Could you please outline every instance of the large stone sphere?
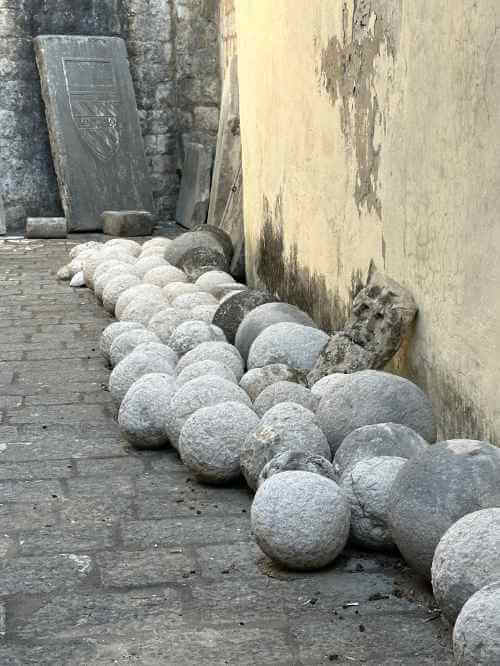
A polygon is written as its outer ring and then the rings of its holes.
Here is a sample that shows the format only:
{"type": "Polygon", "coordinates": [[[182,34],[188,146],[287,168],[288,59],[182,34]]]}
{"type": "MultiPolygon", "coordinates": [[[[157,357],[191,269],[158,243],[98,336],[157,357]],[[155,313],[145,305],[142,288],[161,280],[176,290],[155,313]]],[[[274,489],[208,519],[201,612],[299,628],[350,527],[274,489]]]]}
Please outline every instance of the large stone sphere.
{"type": "Polygon", "coordinates": [[[124,252],[129,254],[134,257],[138,257],[140,254],[142,249],[140,244],[130,239],[120,238],[116,238],[105,242],[104,247],[106,249],[111,247],[116,248],[124,252]]]}
{"type": "Polygon", "coordinates": [[[201,343],[220,340],[224,341],[224,334],[214,326],[201,321],[193,320],[189,320],[180,324],[173,332],[167,344],[181,356],[183,355],[201,343]]]}
{"type": "Polygon", "coordinates": [[[204,342],[185,354],[180,360],[177,367],[177,372],[179,373],[190,364],[196,362],[209,359],[221,362],[232,370],[239,382],[244,372],[244,366],[243,361],[237,349],[228,343],[224,342],[204,342]]]}
{"type": "Polygon", "coordinates": [[[199,292],[195,293],[187,293],[176,297],[172,302],[172,307],[182,309],[188,309],[190,310],[199,305],[215,305],[217,302],[215,298],[208,293],[204,292],[199,292]]]}
{"type": "Polygon", "coordinates": [[[393,482],[407,460],[397,457],[382,456],[359,461],[345,472],[340,479],[340,485],[351,507],[351,537],[355,543],[365,548],[379,550],[393,550],[395,546],[388,521],[388,502],[393,482]]]}
{"type": "Polygon", "coordinates": [[[112,268],[116,266],[121,266],[130,273],[134,274],[134,268],[132,264],[124,264],[117,259],[109,259],[98,264],[94,272],[93,279],[95,287],[100,277],[107,272],[112,268]]]}
{"type": "Polygon", "coordinates": [[[235,338],[238,328],[245,317],[255,308],[265,303],[274,302],[276,299],[269,293],[265,291],[252,289],[245,289],[247,290],[230,293],[228,297],[220,304],[214,318],[214,323],[220,327],[224,332],[229,342],[234,343],[235,338]]]}
{"type": "Polygon", "coordinates": [[[193,228],[193,231],[201,231],[214,237],[221,245],[230,263],[234,253],[233,243],[229,234],[219,227],[213,225],[209,225],[205,223],[200,223],[193,228]]]}
{"type": "Polygon", "coordinates": [[[123,333],[133,330],[144,330],[143,325],[136,322],[127,322],[114,322],[105,328],[101,335],[99,346],[102,354],[107,361],[110,361],[110,350],[113,343],[116,338],[123,333]]]}
{"type": "Polygon", "coordinates": [[[262,367],[274,363],[282,363],[296,369],[307,371],[314,365],[318,356],[328,340],[328,335],[321,330],[299,324],[284,322],[267,327],[253,342],[248,355],[248,369],[262,367]]]}
{"type": "Polygon", "coordinates": [[[410,459],[398,475],[392,487],[389,506],[389,520],[395,542],[408,564],[421,575],[429,579],[431,575],[431,566],[435,550],[446,530],[463,516],[479,509],[500,506],[500,450],[486,441],[466,440],[447,440],[430,446],[415,458],[410,459]]]}
{"type": "Polygon", "coordinates": [[[229,262],[225,254],[218,250],[211,248],[197,247],[189,250],[181,256],[178,262],[178,267],[184,271],[190,281],[194,282],[202,275],[210,271],[216,270],[227,271],[229,267],[229,262]]]}
{"type": "Polygon", "coordinates": [[[117,248],[108,248],[95,253],[90,254],[89,257],[84,260],[83,269],[85,280],[85,282],[90,289],[94,290],[94,276],[95,272],[100,265],[108,262],[111,260],[115,260],[128,265],[133,265],[135,271],[136,260],[133,256],[120,250],[117,248]]]}
{"type": "Polygon", "coordinates": [[[178,389],[171,402],[169,416],[167,423],[167,430],[171,444],[177,449],[181,431],[184,424],[191,415],[201,408],[215,405],[219,403],[237,401],[251,408],[251,403],[246,393],[235,384],[218,376],[206,375],[190,381],[186,383],[178,389]]]}
{"type": "Polygon", "coordinates": [[[117,302],[122,293],[133,287],[140,285],[141,281],[139,277],[129,274],[122,274],[122,275],[114,277],[107,282],[104,288],[102,295],[103,306],[107,312],[114,314],[117,302]]]}
{"type": "Polygon", "coordinates": [[[342,475],[348,468],[365,459],[381,456],[399,457],[407,460],[418,455],[428,447],[427,443],[420,435],[410,428],[400,424],[390,423],[382,423],[361,427],[349,433],[335,453],[334,464],[337,474],[342,475]]]}
{"type": "Polygon", "coordinates": [[[235,339],[235,344],[244,358],[247,359],[250,348],[257,337],[268,327],[275,324],[286,322],[295,323],[314,328],[318,328],[315,322],[304,312],[295,306],[285,303],[273,302],[275,303],[266,303],[253,309],[246,315],[238,328],[235,339]]]}
{"type": "Polygon", "coordinates": [[[150,373],[143,376],[131,385],[120,406],[118,417],[118,422],[122,436],[135,447],[141,449],[157,449],[166,446],[169,442],[165,427],[170,401],[176,390],[175,380],[170,374],[150,373]]]}
{"type": "Polygon", "coordinates": [[[211,292],[213,288],[222,284],[227,284],[235,281],[230,274],[224,271],[217,270],[213,270],[203,274],[196,280],[195,284],[202,290],[206,292],[211,292]]]}
{"type": "Polygon", "coordinates": [[[144,283],[158,286],[162,288],[171,283],[187,282],[187,277],[181,269],[168,265],[162,265],[151,269],[145,274],[143,279],[144,283]]]}
{"type": "Polygon", "coordinates": [[[248,394],[252,401],[255,401],[262,391],[273,384],[282,381],[300,383],[304,381],[305,376],[303,372],[290,368],[286,365],[277,363],[250,370],[244,374],[240,381],[240,385],[248,394]]]}
{"type": "MultiPolygon", "coordinates": [[[[159,343],[160,339],[153,333],[141,325],[134,329],[127,330],[117,335],[112,341],[109,352],[109,357],[112,368],[114,367],[139,345],[146,342],[154,342],[159,343]]],[[[135,322],[126,322],[129,323],[137,323],[135,322]]]]}
{"type": "Polygon", "coordinates": [[[457,666],[498,666],[500,662],[500,579],[494,583],[484,587],[473,595],[465,604],[460,613],[456,622],[453,633],[453,651],[457,666]]]}
{"type": "Polygon", "coordinates": [[[259,419],[252,409],[240,402],[230,401],[199,409],[190,416],[184,424],[181,431],[179,441],[179,454],[184,463],[197,479],[207,483],[220,484],[234,480],[240,476],[240,450],[247,434],[257,426],[259,419]]]}
{"type": "Polygon", "coordinates": [[[163,296],[162,289],[153,285],[147,285],[142,283],[121,293],[117,301],[115,308],[115,315],[117,319],[121,319],[122,315],[126,308],[136,297],[153,298],[162,298],[163,296]]]}
{"type": "Polygon", "coordinates": [[[130,276],[138,278],[137,285],[139,282],[139,278],[133,273],[133,267],[129,267],[125,264],[118,262],[110,267],[98,277],[94,279],[94,292],[97,298],[102,301],[104,290],[111,280],[115,279],[117,277],[130,276]]]}
{"type": "Polygon", "coordinates": [[[432,583],[434,595],[444,615],[450,623],[454,623],[464,604],[473,594],[488,584],[500,581],[500,508],[486,508],[463,516],[446,531],[436,547],[432,564],[432,583]]]}
{"type": "Polygon", "coordinates": [[[135,382],[146,374],[155,373],[166,374],[174,377],[175,373],[174,367],[168,358],[154,350],[151,352],[146,349],[136,349],[129,354],[121,361],[116,366],[111,373],[109,381],[109,391],[113,401],[116,406],[120,405],[129,389],[135,382]]]}
{"type": "Polygon", "coordinates": [[[159,256],[164,259],[165,248],[159,245],[155,245],[141,250],[141,252],[138,258],[142,259],[143,258],[151,256],[159,256]]]}
{"type": "Polygon", "coordinates": [[[174,282],[167,285],[163,288],[163,292],[168,301],[171,303],[179,296],[187,294],[197,293],[201,293],[202,290],[194,284],[186,282],[174,282]]]}
{"type": "Polygon", "coordinates": [[[344,376],[344,373],[334,373],[323,377],[311,386],[311,391],[316,394],[322,397],[331,391],[344,376]]]}
{"type": "Polygon", "coordinates": [[[259,416],[263,416],[267,411],[276,405],[283,402],[290,402],[299,404],[308,409],[314,412],[319,404],[319,397],[314,395],[309,389],[299,384],[288,381],[279,381],[269,386],[263,390],[254,402],[254,409],[259,416]]]}
{"type": "Polygon", "coordinates": [[[275,456],[272,460],[263,467],[258,479],[258,488],[268,479],[276,474],[288,471],[303,471],[315,473],[337,482],[338,478],[332,464],[327,459],[322,456],[310,454],[302,451],[297,451],[289,450],[275,456]]]}
{"type": "Polygon", "coordinates": [[[163,255],[165,250],[169,247],[172,242],[172,240],[168,238],[162,237],[155,237],[143,243],[141,247],[141,254],[153,248],[157,250],[157,248],[161,250],[163,255]]]}
{"type": "Polygon", "coordinates": [[[163,266],[167,266],[168,264],[162,256],[154,255],[143,257],[138,259],[134,266],[138,276],[142,278],[151,270],[157,267],[163,266]]]}
{"type": "Polygon", "coordinates": [[[420,388],[405,378],[384,372],[373,370],[367,370],[345,375],[321,400],[317,412],[318,421],[326,434],[333,452],[335,452],[347,435],[358,428],[367,425],[392,422],[408,426],[421,435],[429,443],[436,441],[436,427],[431,402],[420,388]]]}
{"type": "Polygon", "coordinates": [[[334,561],[344,548],[349,534],[350,516],[349,506],[341,490],[335,482],[317,474],[299,471],[288,471],[274,476],[265,482],[257,491],[251,509],[251,525],[258,545],[271,559],[291,569],[304,570],[321,568],[334,561]]]}
{"type": "Polygon", "coordinates": [[[169,362],[174,371],[179,358],[176,352],[167,345],[154,341],[149,341],[141,343],[135,347],[134,351],[142,351],[151,354],[155,354],[169,362]]]}
{"type": "Polygon", "coordinates": [[[209,375],[218,376],[236,384],[238,383],[234,372],[227,366],[217,361],[210,360],[206,360],[193,363],[184,368],[177,377],[177,387],[183,386],[187,382],[202,376],[209,375]]]}
{"type": "Polygon", "coordinates": [[[191,319],[190,311],[186,310],[180,310],[168,306],[161,309],[155,314],[151,318],[148,323],[148,329],[157,335],[163,343],[167,344],[169,341],[173,333],[180,324],[191,319]]]}
{"type": "Polygon", "coordinates": [[[121,314],[120,320],[127,321],[136,321],[141,323],[145,326],[147,326],[152,317],[160,311],[166,306],[166,300],[161,296],[146,296],[148,297],[138,296],[132,300],[121,314]]]}
{"type": "Polygon", "coordinates": [[[197,320],[212,324],[213,318],[218,307],[217,305],[199,305],[191,309],[192,318],[197,320]]]}
{"type": "Polygon", "coordinates": [[[197,247],[207,247],[219,251],[224,252],[225,250],[221,242],[213,236],[200,232],[187,232],[175,238],[165,251],[165,259],[173,265],[178,266],[179,261],[186,252],[191,249],[197,247]]]}

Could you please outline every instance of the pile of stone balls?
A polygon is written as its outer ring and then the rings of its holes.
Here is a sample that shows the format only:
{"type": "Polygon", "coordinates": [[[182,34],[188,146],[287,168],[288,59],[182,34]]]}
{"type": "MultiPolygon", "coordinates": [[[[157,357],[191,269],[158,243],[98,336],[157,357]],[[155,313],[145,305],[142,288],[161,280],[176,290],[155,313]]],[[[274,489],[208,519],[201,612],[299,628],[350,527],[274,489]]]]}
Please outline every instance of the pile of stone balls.
{"type": "Polygon", "coordinates": [[[265,293],[237,283],[228,272],[233,247],[221,231],[208,229],[185,234],[174,240],[156,238],[141,244],[123,239],[78,245],[71,252],[71,262],[59,272],[59,277],[89,287],[117,321],[104,330],[99,347],[112,368],[108,389],[117,408],[120,431],[131,445],[144,450],[173,446],[193,475],[202,483],[225,484],[243,475],[250,488],[256,492],[251,511],[252,528],[259,547],[277,563],[293,569],[315,569],[331,564],[349,541],[364,548],[383,551],[397,548],[415,571],[430,580],[444,616],[454,624],[454,648],[458,664],[500,664],[500,450],[485,441],[451,440],[436,442],[435,420],[429,398],[415,385],[402,377],[376,370],[327,375],[315,382],[310,372],[329,339],[304,312],[265,293]]]}

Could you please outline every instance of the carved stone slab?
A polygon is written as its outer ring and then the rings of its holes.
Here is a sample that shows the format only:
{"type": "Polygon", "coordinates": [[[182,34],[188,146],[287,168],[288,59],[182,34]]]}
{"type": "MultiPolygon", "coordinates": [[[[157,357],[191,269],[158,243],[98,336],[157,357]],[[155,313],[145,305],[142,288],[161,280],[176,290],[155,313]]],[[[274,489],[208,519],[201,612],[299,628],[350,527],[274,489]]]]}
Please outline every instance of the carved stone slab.
{"type": "Polygon", "coordinates": [[[51,144],[61,198],[69,231],[97,230],[102,228],[101,213],[106,210],[152,210],[152,196],[133,88],[124,41],[120,38],[46,35],[37,37],[34,41],[51,144]]]}

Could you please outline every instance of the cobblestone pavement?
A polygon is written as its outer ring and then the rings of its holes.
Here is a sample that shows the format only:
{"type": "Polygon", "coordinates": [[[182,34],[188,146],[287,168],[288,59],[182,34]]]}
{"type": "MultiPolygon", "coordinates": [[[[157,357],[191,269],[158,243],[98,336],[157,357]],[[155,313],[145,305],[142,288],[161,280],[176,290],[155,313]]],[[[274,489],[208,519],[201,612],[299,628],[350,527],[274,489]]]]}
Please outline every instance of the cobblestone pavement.
{"type": "Polygon", "coordinates": [[[88,290],[73,290],[55,281],[55,272],[66,260],[71,241],[4,241],[0,243],[0,559],[1,574],[0,666],[20,665],[211,664],[379,664],[396,665],[451,664],[448,632],[435,615],[428,592],[417,587],[398,558],[349,551],[331,569],[313,574],[289,574],[274,567],[255,547],[249,528],[250,497],[244,487],[212,488],[195,484],[172,451],[158,453],[134,452],[121,441],[106,388],[109,372],[97,351],[98,336],[110,319],[88,290]]]}

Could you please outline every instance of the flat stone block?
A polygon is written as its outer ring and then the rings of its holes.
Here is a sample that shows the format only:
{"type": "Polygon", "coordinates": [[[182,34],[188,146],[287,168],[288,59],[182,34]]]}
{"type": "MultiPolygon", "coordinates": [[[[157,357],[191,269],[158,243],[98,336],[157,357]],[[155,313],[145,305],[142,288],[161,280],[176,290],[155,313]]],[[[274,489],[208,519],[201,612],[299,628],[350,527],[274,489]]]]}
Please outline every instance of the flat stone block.
{"type": "Polygon", "coordinates": [[[25,238],[41,238],[45,239],[56,238],[67,238],[67,224],[65,218],[46,217],[48,218],[27,218],[25,232],[25,238]]]}
{"type": "Polygon", "coordinates": [[[104,211],[101,216],[102,219],[103,233],[109,235],[123,237],[148,236],[152,234],[154,225],[152,213],[145,211],[104,211]]]}
{"type": "Polygon", "coordinates": [[[187,228],[192,229],[198,225],[206,222],[208,211],[210,196],[212,161],[212,152],[201,144],[193,143],[186,143],[185,150],[185,158],[181,186],[176,213],[176,219],[178,223],[187,228]]]}

